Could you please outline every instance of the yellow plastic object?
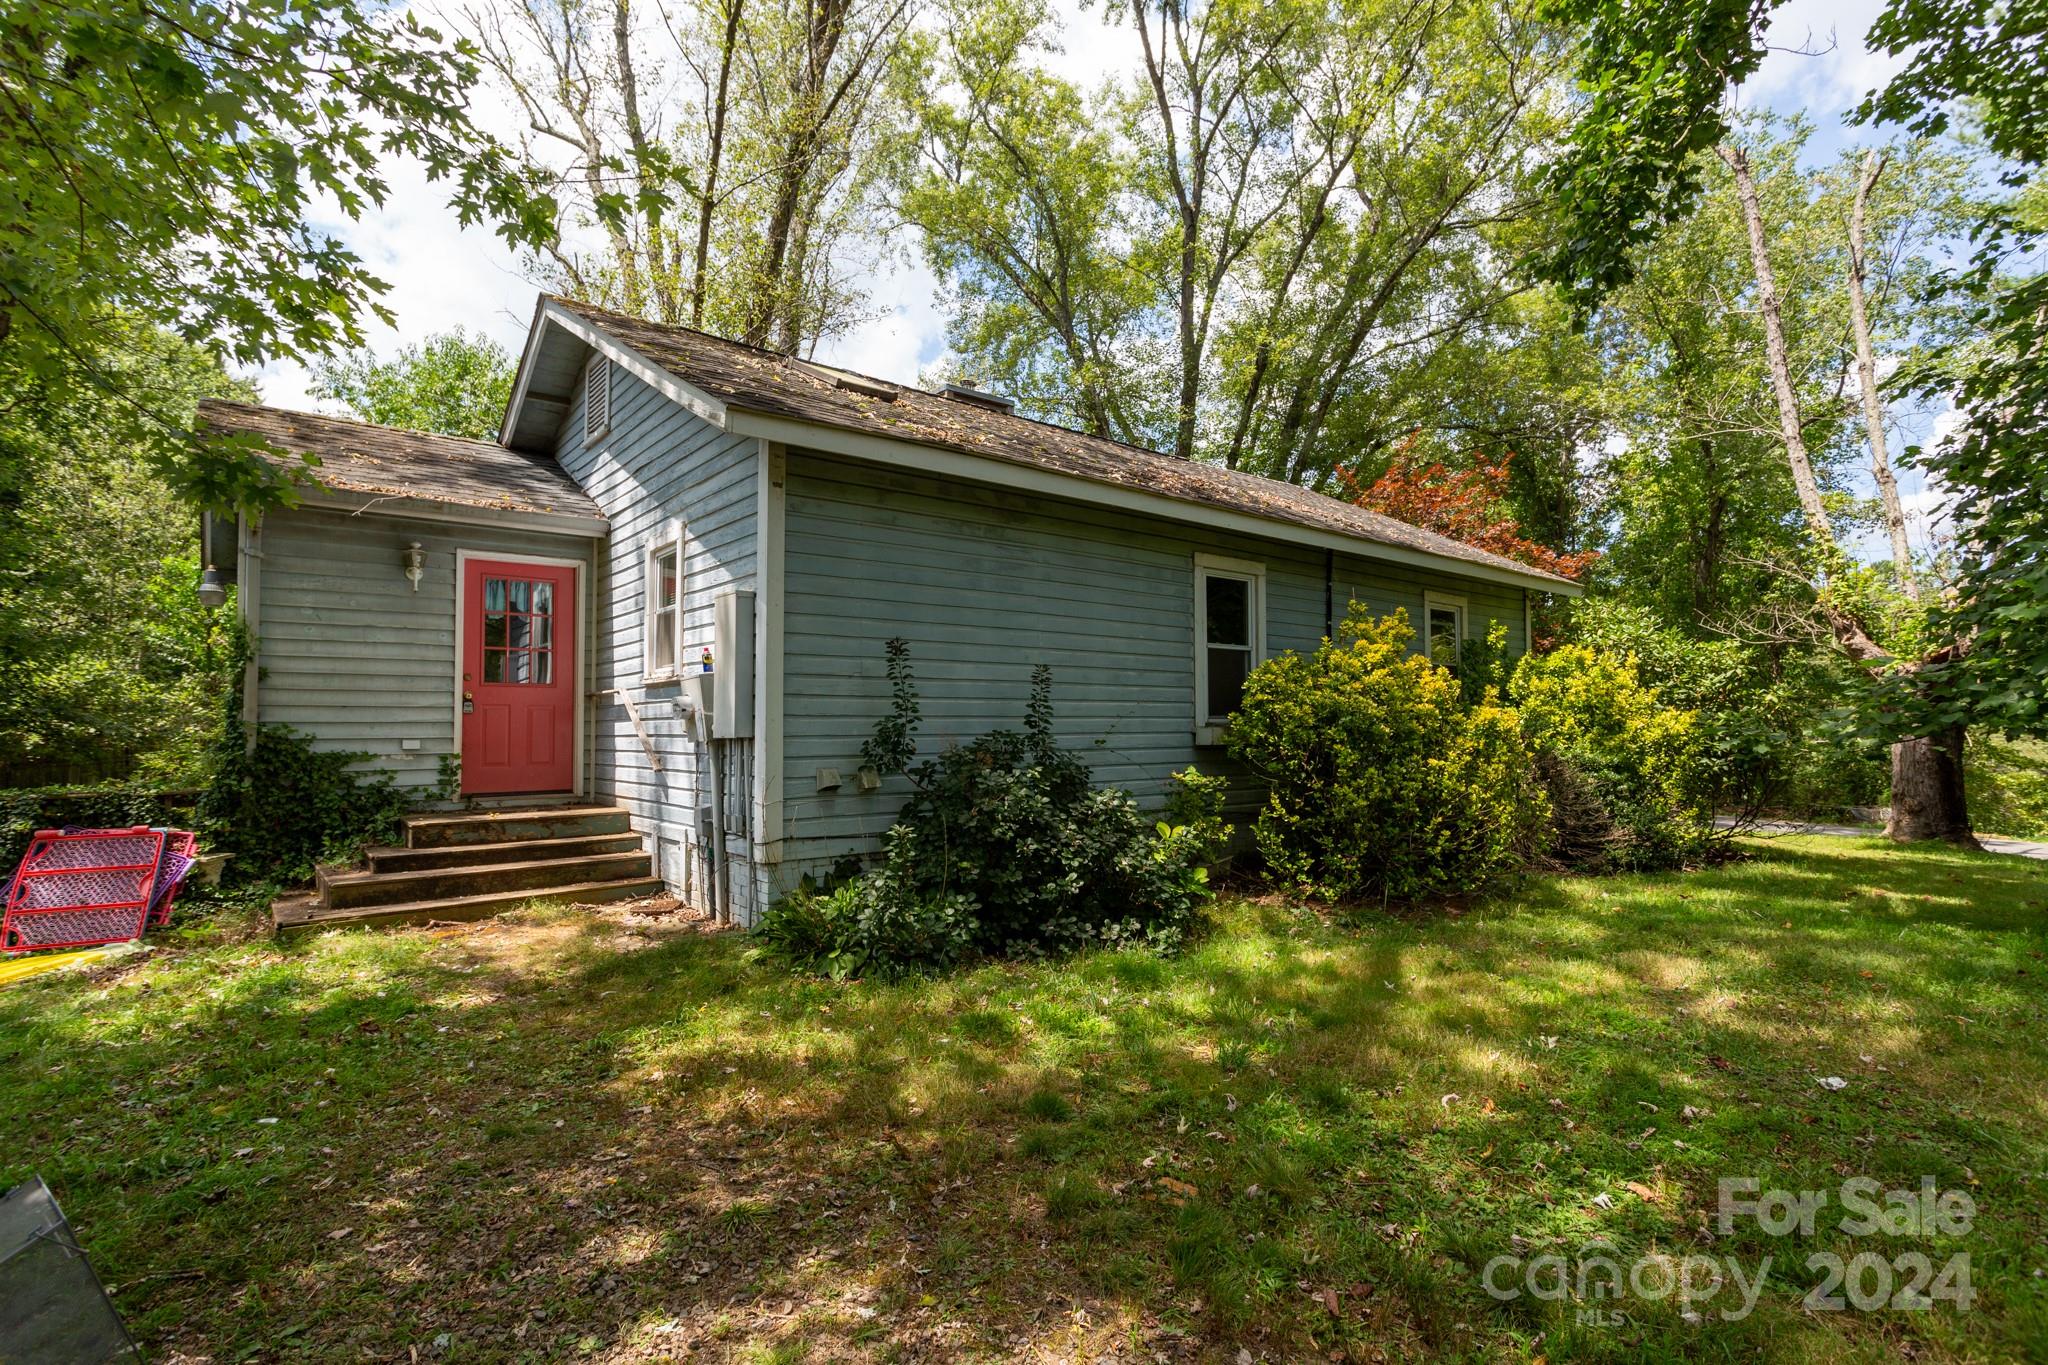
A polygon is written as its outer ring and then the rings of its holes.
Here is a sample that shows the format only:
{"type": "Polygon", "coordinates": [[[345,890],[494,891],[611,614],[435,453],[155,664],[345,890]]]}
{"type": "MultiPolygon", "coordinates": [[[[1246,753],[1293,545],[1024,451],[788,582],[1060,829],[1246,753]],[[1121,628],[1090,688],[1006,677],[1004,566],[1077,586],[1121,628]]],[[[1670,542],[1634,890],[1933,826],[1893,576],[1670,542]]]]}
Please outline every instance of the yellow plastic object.
{"type": "Polygon", "coordinates": [[[52,970],[105,955],[106,948],[91,948],[50,954],[0,960],[0,989],[19,981],[52,970]]]}

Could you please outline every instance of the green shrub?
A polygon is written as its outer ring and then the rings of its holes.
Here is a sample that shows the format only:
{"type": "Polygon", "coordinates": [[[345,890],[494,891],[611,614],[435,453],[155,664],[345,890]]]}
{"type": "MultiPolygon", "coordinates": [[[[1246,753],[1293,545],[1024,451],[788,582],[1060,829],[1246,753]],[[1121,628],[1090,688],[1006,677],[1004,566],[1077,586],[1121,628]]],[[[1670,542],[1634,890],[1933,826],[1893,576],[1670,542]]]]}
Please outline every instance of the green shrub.
{"type": "Polygon", "coordinates": [[[1850,666],[1826,649],[1761,649],[1724,638],[1697,638],[1666,625],[1646,608],[1612,599],[1586,599],[1573,604],[1568,640],[1605,655],[1635,657],[1639,679],[1666,705],[1698,713],[1698,777],[1713,807],[1725,810],[1777,810],[1812,816],[1834,816],[1850,805],[1882,805],[1890,779],[1885,746],[1858,732],[1854,714],[1842,701],[1860,683],[1850,666]]]}
{"type": "Polygon", "coordinates": [[[299,883],[311,877],[316,863],[353,861],[367,844],[389,842],[397,836],[400,818],[414,807],[413,799],[380,771],[363,772],[354,767],[369,754],[315,751],[309,738],[284,726],[261,726],[253,750],[242,753],[239,724],[231,728],[232,752],[223,754],[213,784],[202,794],[198,809],[202,835],[209,850],[233,854],[227,872],[238,881],[258,878],[299,883]]]}
{"type": "Polygon", "coordinates": [[[2022,839],[2048,839],[2048,744],[2038,740],[2005,740],[1978,731],[1968,735],[1965,760],[1967,798],[1972,824],[1979,830],[2022,839]]]}
{"type": "Polygon", "coordinates": [[[1698,714],[1663,705],[1640,678],[1634,657],[1602,653],[1580,645],[1564,645],[1548,654],[1524,658],[1509,684],[1525,736],[1536,751],[1549,759],[1544,772],[1554,792],[1553,808],[1612,827],[1600,853],[1578,851],[1591,842],[1580,829],[1561,829],[1552,845],[1590,871],[1611,868],[1642,870],[1673,867],[1707,850],[1714,833],[1707,777],[1700,757],[1701,731],[1698,714]],[[1584,816],[1563,797],[1559,772],[1589,790],[1598,809],[1584,816]]]}
{"type": "Polygon", "coordinates": [[[1546,813],[1514,715],[1495,704],[1464,705],[1458,678],[1407,646],[1414,633],[1402,612],[1376,622],[1356,606],[1335,640],[1306,655],[1290,652],[1261,664],[1251,675],[1229,731],[1230,750],[1270,787],[1256,830],[1259,846],[1273,874],[1312,893],[1339,899],[1405,899],[1473,890],[1512,868],[1532,851],[1546,813]]]}
{"type": "Polygon", "coordinates": [[[1164,808],[1164,821],[1167,826],[1186,828],[1195,842],[1205,863],[1213,864],[1226,853],[1234,827],[1222,819],[1228,784],[1224,778],[1203,774],[1193,766],[1171,775],[1172,784],[1164,808]]]}
{"type": "Polygon", "coordinates": [[[892,640],[888,665],[895,705],[863,752],[867,762],[906,777],[914,790],[887,836],[882,865],[826,893],[802,891],[770,909],[759,931],[767,951],[803,969],[885,976],[944,969],[968,953],[1039,954],[1102,944],[1177,945],[1210,895],[1203,863],[1208,839],[1217,837],[1221,820],[1198,826],[1148,823],[1126,791],[1094,788],[1086,763],[1058,748],[1053,736],[1049,670],[1035,669],[1023,732],[997,730],[923,761],[913,761],[918,705],[906,646],[892,640]]]}
{"type": "Polygon", "coordinates": [[[943,971],[957,964],[970,951],[975,935],[974,906],[960,894],[926,897],[903,887],[888,864],[881,870],[840,883],[828,889],[802,889],[773,905],[754,930],[767,954],[799,970],[844,979],[867,977],[886,979],[943,971]]]}

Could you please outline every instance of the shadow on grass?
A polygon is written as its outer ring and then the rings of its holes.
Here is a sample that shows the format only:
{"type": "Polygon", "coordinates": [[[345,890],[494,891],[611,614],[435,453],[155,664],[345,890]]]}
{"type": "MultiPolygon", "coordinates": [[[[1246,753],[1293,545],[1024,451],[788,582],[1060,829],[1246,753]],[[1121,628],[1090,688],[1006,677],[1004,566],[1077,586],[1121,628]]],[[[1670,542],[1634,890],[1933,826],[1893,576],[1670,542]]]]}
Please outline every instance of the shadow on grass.
{"type": "Polygon", "coordinates": [[[1611,1359],[1857,1357],[1910,1340],[1923,1355],[1996,1355],[2041,1336],[2044,1309],[2027,1261],[2044,1237],[2043,941],[2048,868],[1838,843],[1767,846],[1754,861],[1691,876],[1537,881],[1468,915],[1333,923],[1277,903],[1232,905],[1216,933],[1177,960],[1111,953],[891,987],[800,981],[758,964],[733,935],[635,939],[611,923],[557,915],[505,936],[347,935],[158,964],[107,987],[69,981],[0,1005],[8,1179],[39,1166],[60,1190],[128,1314],[160,1350],[330,1359],[430,1348],[464,1359],[638,1358],[652,1352],[850,1357],[1099,1353],[1118,1342],[1172,1357],[1369,1353],[1611,1359]],[[1984,1214],[1969,1239],[1981,1297],[1972,1315],[1810,1316],[1797,1311],[1800,1271],[1746,1321],[1687,1324],[1670,1303],[1638,1302],[1622,1325],[1581,1324],[1569,1305],[1494,1301],[1479,1285],[1488,1259],[1609,1239],[1620,1249],[1794,1260],[1843,1243],[1708,1235],[1718,1178],[1827,1189],[1853,1173],[1971,1188],[1984,1214]]]}

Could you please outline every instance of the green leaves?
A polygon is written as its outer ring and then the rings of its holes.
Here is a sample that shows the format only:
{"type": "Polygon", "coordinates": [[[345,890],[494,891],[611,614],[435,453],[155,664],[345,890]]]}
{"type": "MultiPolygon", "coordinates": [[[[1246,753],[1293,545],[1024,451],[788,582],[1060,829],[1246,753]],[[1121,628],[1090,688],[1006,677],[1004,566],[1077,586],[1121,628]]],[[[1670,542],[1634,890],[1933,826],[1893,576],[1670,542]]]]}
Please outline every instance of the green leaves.
{"type": "Polygon", "coordinates": [[[459,328],[429,337],[422,345],[405,347],[391,360],[381,361],[365,350],[320,365],[316,394],[342,402],[362,420],[408,429],[481,439],[494,439],[507,405],[514,367],[512,357],[497,343],[459,328]]]}
{"type": "Polygon", "coordinates": [[[1579,79],[1586,99],[1568,135],[1565,154],[1551,165],[1544,178],[1560,224],[1560,244],[1532,255],[1527,264],[1534,275],[1560,286],[1583,313],[1635,275],[1634,253],[1692,210],[1701,186],[1698,157],[1728,132],[1725,95],[1755,71],[1763,59],[1762,25],[1779,0],[1674,0],[1670,3],[1622,4],[1607,0],[1552,0],[1545,12],[1579,30],[1579,79]]]}
{"type": "Polygon", "coordinates": [[[1356,605],[1334,641],[1309,654],[1284,653],[1253,670],[1228,734],[1232,756],[1247,764],[1269,787],[1256,830],[1259,847],[1274,875],[1313,893],[1340,899],[1409,899],[1471,891],[1512,870],[1537,839],[1546,809],[1513,715],[1494,704],[1465,708],[1458,681],[1448,670],[1407,649],[1413,633],[1403,612],[1374,622],[1356,605]]]}
{"type": "MultiPolygon", "coordinates": [[[[10,361],[45,379],[64,373],[100,389],[108,403],[135,403],[93,361],[118,313],[143,316],[239,365],[322,355],[337,346],[360,345],[386,284],[310,219],[324,198],[351,218],[386,199],[380,166],[395,155],[417,159],[430,178],[447,182],[464,221],[495,220],[513,241],[540,241],[552,228],[552,206],[502,148],[470,127],[465,110],[475,62],[410,16],[387,17],[347,0],[177,0],[143,7],[126,0],[90,0],[58,7],[15,2],[0,6],[0,68],[12,109],[0,128],[0,325],[10,361]]],[[[151,411],[150,454],[184,494],[217,505],[259,505],[277,494],[269,480],[210,469],[227,458],[194,445],[174,412],[151,411]]]]}

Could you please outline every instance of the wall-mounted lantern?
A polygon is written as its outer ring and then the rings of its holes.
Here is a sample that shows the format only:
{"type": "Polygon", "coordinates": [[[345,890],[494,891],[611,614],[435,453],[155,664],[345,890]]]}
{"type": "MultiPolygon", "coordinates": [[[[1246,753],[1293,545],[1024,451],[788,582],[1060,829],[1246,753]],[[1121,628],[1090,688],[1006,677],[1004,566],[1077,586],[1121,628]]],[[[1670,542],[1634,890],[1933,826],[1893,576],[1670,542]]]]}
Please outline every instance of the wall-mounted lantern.
{"type": "Polygon", "coordinates": [[[227,597],[226,575],[219,569],[209,564],[203,570],[196,592],[197,599],[202,608],[209,610],[217,609],[226,603],[227,597]]]}
{"type": "Polygon", "coordinates": [[[426,554],[419,542],[411,542],[402,555],[404,573],[410,582],[414,592],[418,591],[426,567],[426,554]]]}
{"type": "Polygon", "coordinates": [[[201,514],[200,527],[202,574],[196,589],[196,597],[202,608],[210,611],[225,605],[230,576],[216,566],[215,542],[217,535],[219,518],[211,512],[201,514]]]}

